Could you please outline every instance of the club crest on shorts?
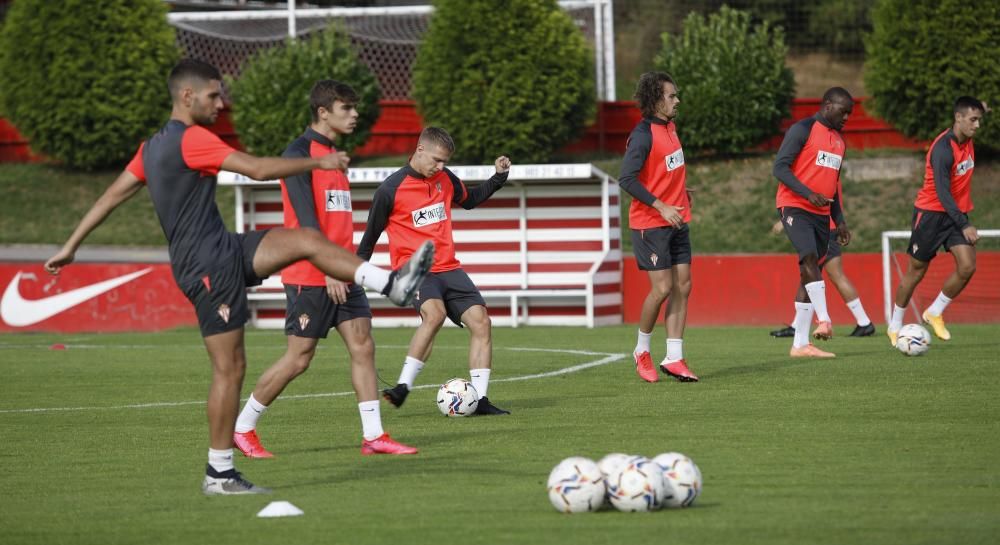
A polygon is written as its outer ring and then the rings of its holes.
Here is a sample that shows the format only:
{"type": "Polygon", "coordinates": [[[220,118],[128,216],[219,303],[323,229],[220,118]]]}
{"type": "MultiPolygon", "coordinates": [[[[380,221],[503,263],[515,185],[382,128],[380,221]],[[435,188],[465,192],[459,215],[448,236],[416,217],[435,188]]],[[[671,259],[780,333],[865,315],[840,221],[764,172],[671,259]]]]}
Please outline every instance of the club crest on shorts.
{"type": "Polygon", "coordinates": [[[788,226],[792,226],[794,217],[790,216],[787,216],[785,220],[788,226]]]}
{"type": "Polygon", "coordinates": [[[658,258],[657,254],[653,253],[655,254],[651,254],[650,259],[653,266],[656,266],[657,264],[658,258]]]}
{"type": "Polygon", "coordinates": [[[223,304],[219,306],[219,307],[217,312],[221,319],[226,323],[228,323],[230,318],[230,308],[228,304],[223,304]]]}
{"type": "Polygon", "coordinates": [[[304,312],[303,314],[299,315],[298,320],[299,326],[301,330],[305,330],[310,322],[310,316],[304,312]]]}
{"type": "Polygon", "coordinates": [[[912,246],[912,252],[915,253],[917,252],[919,248],[917,244],[915,242],[912,246]]]}

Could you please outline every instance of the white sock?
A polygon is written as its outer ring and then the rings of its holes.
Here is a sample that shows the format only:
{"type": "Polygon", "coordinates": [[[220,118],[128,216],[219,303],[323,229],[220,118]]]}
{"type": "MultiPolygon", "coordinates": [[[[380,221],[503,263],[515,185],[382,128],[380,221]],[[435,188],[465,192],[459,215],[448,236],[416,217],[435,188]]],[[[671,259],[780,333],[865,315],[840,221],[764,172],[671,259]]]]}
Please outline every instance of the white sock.
{"type": "Polygon", "coordinates": [[[363,436],[365,440],[372,440],[381,436],[384,432],[381,421],[380,414],[380,406],[378,400],[372,400],[358,403],[362,426],[363,436]]]}
{"type": "Polygon", "coordinates": [[[893,310],[888,327],[888,330],[894,332],[898,331],[901,329],[904,316],[905,312],[905,309],[894,304],[893,306],[893,310]]]}
{"type": "Polygon", "coordinates": [[[683,359],[683,339],[672,339],[668,338],[666,341],[666,362],[672,363],[683,359]]]}
{"type": "Polygon", "coordinates": [[[355,283],[362,286],[372,289],[380,293],[383,291],[389,280],[390,271],[375,266],[368,262],[363,262],[356,270],[354,275],[355,283]]]}
{"type": "Polygon", "coordinates": [[[825,290],[825,282],[821,280],[820,281],[812,282],[804,286],[808,294],[816,314],[818,320],[822,322],[824,321],[829,322],[830,318],[827,310],[825,290]]]}
{"type": "Polygon", "coordinates": [[[928,315],[937,316],[942,315],[945,309],[952,300],[952,299],[948,297],[941,291],[935,300],[927,310],[928,315]]]}
{"type": "Polygon", "coordinates": [[[415,379],[422,369],[425,363],[413,357],[407,356],[405,359],[403,367],[397,383],[401,383],[406,384],[409,389],[413,389],[415,379]]]}
{"type": "Polygon", "coordinates": [[[795,330],[793,341],[793,348],[801,348],[809,344],[809,329],[811,324],[814,308],[813,304],[809,303],[795,302],[796,315],[792,325],[795,330]]]}
{"type": "Polygon", "coordinates": [[[643,352],[650,352],[650,343],[652,335],[652,332],[648,333],[645,333],[639,328],[637,338],[637,342],[636,346],[634,350],[634,354],[640,354],[643,352]]]}
{"type": "Polygon", "coordinates": [[[486,397],[491,373],[491,369],[487,368],[479,368],[475,369],[470,369],[470,374],[471,382],[477,393],[479,398],[486,397]]]}
{"type": "Polygon", "coordinates": [[[222,472],[234,469],[232,449],[217,450],[209,448],[208,463],[218,472],[222,472]]]}
{"type": "Polygon", "coordinates": [[[268,407],[258,402],[251,394],[248,400],[237,419],[235,426],[235,432],[241,433],[245,433],[255,429],[257,424],[258,420],[268,407]]]}
{"type": "Polygon", "coordinates": [[[847,306],[854,316],[858,326],[866,326],[871,324],[871,321],[867,315],[859,298],[855,298],[854,300],[846,303],[847,306]]]}

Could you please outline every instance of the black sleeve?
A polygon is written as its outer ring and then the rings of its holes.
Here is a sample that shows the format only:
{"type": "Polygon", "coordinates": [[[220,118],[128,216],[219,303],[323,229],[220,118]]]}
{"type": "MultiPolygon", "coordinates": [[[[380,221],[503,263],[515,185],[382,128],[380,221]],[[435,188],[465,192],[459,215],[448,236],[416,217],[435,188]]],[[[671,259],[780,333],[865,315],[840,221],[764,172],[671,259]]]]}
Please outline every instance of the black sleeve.
{"type": "MultiPolygon", "coordinates": [[[[315,212],[315,203],[313,202],[312,175],[311,171],[301,174],[288,177],[282,180],[288,194],[293,210],[285,210],[284,213],[294,213],[301,227],[308,227],[319,229],[319,224],[315,212]]],[[[281,156],[287,158],[296,158],[309,157],[308,148],[302,148],[301,138],[289,145],[281,156]]]]}
{"type": "Polygon", "coordinates": [[[795,123],[786,133],[780,147],[773,166],[773,174],[778,180],[797,194],[807,199],[814,192],[795,177],[791,170],[791,166],[803,148],[808,138],[811,125],[804,123],[795,123]]]}
{"type": "Polygon", "coordinates": [[[635,127],[629,137],[618,181],[620,188],[624,190],[637,200],[648,206],[652,206],[657,199],[653,194],[648,191],[638,178],[647,158],[652,146],[652,134],[648,124],[644,122],[635,127]]]}
{"type": "Polygon", "coordinates": [[[387,225],[394,203],[394,191],[384,182],[375,192],[369,213],[365,232],[357,248],[356,254],[362,259],[370,260],[377,242],[387,225]]]}
{"type": "Polygon", "coordinates": [[[841,204],[841,192],[839,186],[838,189],[834,196],[833,200],[830,205],[831,216],[836,226],[842,225],[845,221],[843,210],[841,204]]]}
{"type": "Polygon", "coordinates": [[[969,225],[969,221],[958,207],[951,192],[951,175],[954,164],[954,155],[949,140],[949,136],[944,136],[938,140],[931,153],[931,165],[933,172],[935,189],[938,199],[945,211],[960,230],[969,225]]]}
{"type": "Polygon", "coordinates": [[[509,172],[499,173],[495,173],[489,180],[470,189],[466,187],[454,173],[447,169],[444,170],[450,179],[455,189],[453,201],[459,204],[465,209],[472,209],[489,199],[494,193],[504,186],[508,178],[509,172]]]}

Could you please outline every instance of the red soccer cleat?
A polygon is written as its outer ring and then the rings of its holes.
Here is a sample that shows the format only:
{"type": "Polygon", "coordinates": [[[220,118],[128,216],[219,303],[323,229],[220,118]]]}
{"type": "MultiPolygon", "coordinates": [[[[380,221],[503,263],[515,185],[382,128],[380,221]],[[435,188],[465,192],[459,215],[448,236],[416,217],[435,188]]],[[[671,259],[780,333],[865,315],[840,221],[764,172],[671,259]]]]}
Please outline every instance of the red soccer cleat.
{"type": "Polygon", "coordinates": [[[361,450],[361,455],[387,454],[400,455],[410,455],[418,453],[418,449],[395,441],[387,433],[383,433],[382,435],[372,440],[363,440],[361,450]]]}
{"type": "Polygon", "coordinates": [[[660,364],[660,369],[666,374],[682,382],[698,382],[699,378],[692,372],[688,368],[684,359],[683,359],[669,363],[665,361],[660,364]]]}
{"type": "Polygon", "coordinates": [[[233,440],[234,444],[246,457],[253,458],[272,458],[274,455],[263,447],[260,442],[259,438],[254,429],[248,432],[242,433],[238,432],[234,432],[233,440]]]}
{"type": "Polygon", "coordinates": [[[636,372],[645,381],[653,383],[658,381],[659,379],[648,351],[637,354],[633,354],[636,365],[636,372]]]}
{"type": "Polygon", "coordinates": [[[793,347],[790,350],[790,357],[805,357],[828,358],[834,358],[836,354],[824,351],[811,344],[799,348],[793,347]]]}

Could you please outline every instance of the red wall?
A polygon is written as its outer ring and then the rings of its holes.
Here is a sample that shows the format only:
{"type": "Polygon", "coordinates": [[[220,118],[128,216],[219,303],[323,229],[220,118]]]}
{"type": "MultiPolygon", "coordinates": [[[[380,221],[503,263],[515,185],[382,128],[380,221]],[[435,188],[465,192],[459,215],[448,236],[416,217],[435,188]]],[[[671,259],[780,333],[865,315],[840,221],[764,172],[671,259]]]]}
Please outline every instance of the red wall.
{"type": "MultiPolygon", "coordinates": [[[[410,153],[422,126],[422,121],[412,101],[380,101],[382,112],[372,130],[372,134],[367,143],[356,151],[357,156],[391,155],[410,153]]],[[[620,153],[624,151],[627,137],[641,116],[633,102],[627,101],[599,102],[595,123],[588,128],[580,139],[563,149],[568,152],[583,152],[606,151],[620,153]]],[[[882,121],[868,115],[864,107],[865,98],[861,98],[844,130],[844,136],[851,150],[886,147],[923,149],[927,143],[905,138],[894,129],[882,121]]],[[[32,154],[26,141],[11,124],[0,117],[0,162],[16,162],[37,161],[41,158],[32,154]]],[[[800,119],[813,115],[819,108],[820,99],[794,99],[792,106],[792,116],[781,124],[783,129],[800,119]]],[[[231,145],[239,146],[237,134],[231,123],[228,109],[223,112],[213,130],[231,145]]],[[[777,149],[782,139],[778,136],[765,143],[762,149],[777,149]]]]}
{"type": "MultiPolygon", "coordinates": [[[[789,323],[794,315],[793,300],[799,279],[796,256],[791,254],[747,254],[743,255],[713,255],[695,256],[692,265],[692,293],[689,301],[688,324],[694,326],[717,325],[761,325],[776,326],[789,323]]],[[[973,323],[1000,322],[1000,252],[979,252],[977,256],[978,271],[960,296],[947,309],[947,321],[973,323]]],[[[845,273],[855,286],[868,315],[876,323],[884,323],[881,253],[845,254],[842,261],[845,273]]],[[[634,257],[630,255],[624,259],[623,276],[624,322],[638,322],[642,304],[650,286],[646,272],[637,269],[634,257]]],[[[934,260],[924,280],[918,287],[912,299],[913,305],[922,312],[936,297],[945,279],[954,269],[954,262],[946,253],[934,260]]],[[[835,324],[853,324],[854,320],[835,287],[827,279],[827,300],[831,318],[835,324]]],[[[918,321],[916,312],[909,308],[904,322],[918,321]]],[[[896,254],[904,271],[909,257],[903,254],[896,254]]],[[[898,275],[893,276],[893,286],[898,285],[898,275]]]]}

